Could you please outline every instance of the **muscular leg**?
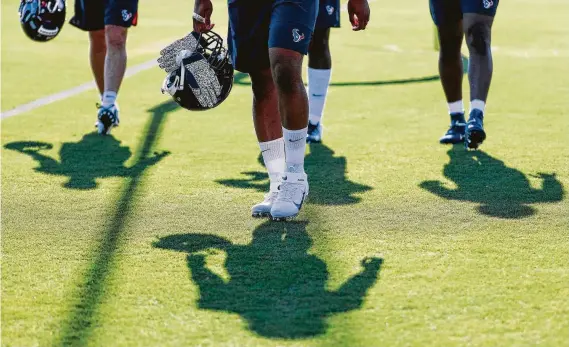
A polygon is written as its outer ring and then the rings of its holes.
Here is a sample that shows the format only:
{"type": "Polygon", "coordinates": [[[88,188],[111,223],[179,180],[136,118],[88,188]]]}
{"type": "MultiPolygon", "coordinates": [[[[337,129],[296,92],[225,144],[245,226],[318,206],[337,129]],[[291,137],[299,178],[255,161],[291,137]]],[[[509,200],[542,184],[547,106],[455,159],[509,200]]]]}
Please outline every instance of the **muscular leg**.
{"type": "Polygon", "coordinates": [[[89,32],[90,44],[90,50],[89,54],[91,67],[99,92],[102,95],[104,91],[104,78],[105,60],[107,49],[105,38],[105,30],[98,30],[89,32]]]}
{"type": "Polygon", "coordinates": [[[444,92],[448,103],[451,103],[462,100],[462,91],[463,69],[461,52],[461,48],[463,39],[462,20],[458,19],[456,21],[448,22],[437,26],[440,46],[439,57],[439,72],[444,92]]]}
{"type": "Polygon", "coordinates": [[[486,103],[492,77],[493,67],[493,63],[491,49],[491,29],[493,22],[493,17],[474,13],[466,13],[464,16],[463,26],[470,55],[470,62],[468,75],[469,77],[471,100],[480,100],[486,103]]]}
{"type": "Polygon", "coordinates": [[[292,50],[281,48],[270,48],[269,53],[271,68],[277,91],[279,103],[279,110],[283,127],[289,130],[300,130],[307,128],[308,118],[308,100],[302,77],[302,66],[303,56],[299,53],[292,50]]]}
{"type": "Polygon", "coordinates": [[[106,25],[105,30],[106,37],[107,51],[105,62],[104,78],[105,86],[105,92],[112,92],[117,93],[122,82],[126,68],[127,56],[126,50],[127,28],[113,25],[106,25]]]}
{"type": "Polygon", "coordinates": [[[493,66],[491,50],[491,29],[493,21],[493,17],[475,13],[465,13],[463,25],[467,43],[470,54],[469,74],[471,109],[465,137],[465,141],[466,147],[476,149],[486,139],[486,134],[483,128],[483,122],[485,107],[492,76],[493,66]]]}
{"type": "Polygon", "coordinates": [[[269,49],[270,65],[278,96],[279,111],[282,122],[284,139],[286,167],[284,177],[279,189],[278,195],[271,209],[272,218],[278,220],[289,218],[297,215],[308,192],[307,176],[304,172],[304,157],[306,146],[308,115],[308,101],[301,74],[303,55],[293,50],[273,47],[269,49]]]}
{"type": "Polygon", "coordinates": [[[104,68],[104,90],[102,96],[102,107],[99,109],[97,126],[99,134],[109,134],[112,127],[118,126],[119,122],[118,108],[116,104],[117,94],[125,73],[127,57],[126,50],[127,28],[114,25],[105,25],[105,31],[106,45],[107,49],[104,68]]]}
{"type": "Polygon", "coordinates": [[[253,120],[256,133],[259,142],[265,142],[274,140],[283,137],[282,132],[281,121],[279,113],[277,92],[270,69],[252,72],[251,71],[250,76],[252,82],[253,100],[253,120]]]}
{"type": "Polygon", "coordinates": [[[331,77],[331,68],[332,64],[329,43],[330,28],[315,28],[309,49],[308,54],[309,59],[308,64],[309,118],[308,141],[313,142],[320,142],[322,134],[322,127],[318,126],[322,118],[331,77]]]}
{"type": "Polygon", "coordinates": [[[250,77],[252,82],[253,100],[253,121],[260,148],[264,163],[269,175],[270,183],[270,192],[261,203],[257,204],[252,207],[252,216],[256,217],[269,216],[273,201],[277,194],[281,176],[285,169],[285,148],[280,116],[279,114],[277,90],[274,83],[271,70],[269,68],[264,70],[250,72],[250,77]]]}
{"type": "Polygon", "coordinates": [[[459,1],[454,1],[442,0],[444,1],[431,2],[434,10],[437,24],[438,37],[439,43],[439,72],[448,107],[451,122],[450,127],[444,135],[438,140],[442,144],[452,144],[461,143],[464,139],[465,125],[463,97],[462,93],[463,67],[461,49],[463,39],[462,22],[462,14],[459,1]]]}

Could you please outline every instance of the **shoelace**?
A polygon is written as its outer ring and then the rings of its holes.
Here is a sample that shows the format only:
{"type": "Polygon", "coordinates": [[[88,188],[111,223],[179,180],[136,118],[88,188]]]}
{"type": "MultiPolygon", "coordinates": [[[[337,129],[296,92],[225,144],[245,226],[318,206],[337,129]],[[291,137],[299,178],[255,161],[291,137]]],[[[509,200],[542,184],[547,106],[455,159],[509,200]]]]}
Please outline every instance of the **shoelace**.
{"type": "Polygon", "coordinates": [[[278,192],[270,192],[264,195],[264,202],[270,202],[276,200],[277,196],[278,196],[278,192]]]}

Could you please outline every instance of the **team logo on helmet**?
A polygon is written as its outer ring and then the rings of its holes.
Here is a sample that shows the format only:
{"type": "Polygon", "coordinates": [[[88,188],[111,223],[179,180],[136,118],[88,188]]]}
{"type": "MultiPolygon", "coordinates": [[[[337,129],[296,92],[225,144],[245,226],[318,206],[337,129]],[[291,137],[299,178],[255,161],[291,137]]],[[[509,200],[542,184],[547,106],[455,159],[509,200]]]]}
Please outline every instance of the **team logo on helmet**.
{"type": "Polygon", "coordinates": [[[305,36],[304,34],[299,32],[299,29],[296,29],[296,28],[292,30],[293,40],[296,44],[297,43],[301,41],[305,38],[305,36]]]}
{"type": "Polygon", "coordinates": [[[328,14],[328,15],[332,15],[334,12],[335,8],[332,6],[328,5],[326,6],[326,10],[328,14]]]}
{"type": "Polygon", "coordinates": [[[490,9],[494,4],[493,0],[483,0],[483,5],[485,9],[490,9]]]}

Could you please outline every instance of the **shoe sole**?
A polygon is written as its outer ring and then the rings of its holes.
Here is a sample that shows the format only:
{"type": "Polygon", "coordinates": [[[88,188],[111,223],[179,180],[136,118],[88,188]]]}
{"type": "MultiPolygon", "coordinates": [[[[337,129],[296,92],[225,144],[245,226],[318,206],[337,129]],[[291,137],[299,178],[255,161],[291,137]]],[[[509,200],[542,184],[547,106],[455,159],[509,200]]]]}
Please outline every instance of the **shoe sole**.
{"type": "Polygon", "coordinates": [[[439,140],[439,143],[443,145],[452,145],[457,144],[464,143],[465,139],[465,137],[463,136],[459,139],[461,140],[455,141],[443,140],[439,140]]]}
{"type": "Polygon", "coordinates": [[[296,214],[291,216],[283,217],[277,217],[271,216],[272,221],[279,222],[286,222],[294,220],[298,215],[298,213],[296,214]]]}
{"type": "Polygon", "coordinates": [[[480,144],[482,144],[486,137],[485,131],[480,129],[476,129],[471,131],[470,131],[466,137],[466,141],[465,142],[467,149],[476,149],[478,148],[480,144]]]}
{"type": "Polygon", "coordinates": [[[262,213],[262,212],[257,213],[253,212],[252,215],[253,218],[264,218],[271,217],[270,212],[266,212],[262,213]]]}

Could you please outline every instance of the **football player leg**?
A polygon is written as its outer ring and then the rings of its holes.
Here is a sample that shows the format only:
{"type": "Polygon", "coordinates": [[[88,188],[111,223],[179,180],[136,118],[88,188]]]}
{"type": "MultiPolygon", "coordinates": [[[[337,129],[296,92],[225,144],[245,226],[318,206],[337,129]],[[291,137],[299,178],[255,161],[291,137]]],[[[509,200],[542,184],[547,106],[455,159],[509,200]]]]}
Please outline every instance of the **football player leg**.
{"type": "Polygon", "coordinates": [[[323,133],[323,128],[321,123],[331,76],[331,56],[329,46],[329,40],[330,28],[316,28],[313,35],[308,54],[309,59],[308,64],[308,87],[309,109],[309,120],[308,127],[307,142],[321,142],[323,133]]]}
{"type": "Polygon", "coordinates": [[[117,94],[125,73],[127,60],[126,47],[127,31],[130,26],[136,25],[137,15],[138,0],[110,0],[106,2],[104,23],[105,21],[105,34],[107,49],[105,60],[104,77],[104,82],[105,86],[102,98],[102,104],[98,113],[98,129],[99,133],[105,135],[110,133],[112,127],[118,126],[120,121],[118,108],[116,104],[117,94]]]}
{"type": "MultiPolygon", "coordinates": [[[[268,50],[269,25],[272,6],[271,2],[234,2],[229,4],[229,19],[230,25],[228,39],[228,46],[235,69],[242,72],[249,73],[252,83],[253,101],[253,121],[262,156],[270,178],[270,188],[263,201],[253,206],[251,212],[254,217],[270,216],[270,212],[277,195],[281,178],[285,168],[285,149],[278,103],[278,97],[270,66],[268,50]]],[[[201,1],[196,0],[196,8],[200,8],[201,1]]]]}
{"type": "Polygon", "coordinates": [[[499,0],[486,0],[480,1],[462,0],[461,3],[464,14],[463,28],[470,55],[469,78],[471,107],[465,137],[465,143],[466,147],[475,149],[485,140],[486,136],[483,126],[485,107],[493,72],[493,64],[491,48],[491,29],[499,0]]]}
{"type": "Polygon", "coordinates": [[[257,204],[252,207],[252,217],[262,217],[269,216],[274,202],[277,198],[281,177],[285,169],[285,148],[280,118],[278,108],[278,98],[272,75],[270,68],[249,72],[252,83],[253,97],[253,120],[256,133],[264,163],[269,175],[270,185],[269,193],[266,194],[263,201],[257,204]]]}
{"type": "Polygon", "coordinates": [[[105,60],[107,48],[106,44],[105,31],[103,28],[102,30],[98,30],[89,32],[90,44],[90,49],[89,53],[90,63],[93,75],[94,75],[98,90],[101,97],[104,91],[104,78],[105,60]]]}
{"type": "Polygon", "coordinates": [[[286,165],[277,197],[271,209],[271,216],[276,220],[282,220],[297,216],[308,193],[308,186],[307,177],[304,171],[304,160],[306,144],[308,117],[308,99],[302,79],[302,54],[289,49],[273,47],[269,49],[272,73],[278,96],[279,111],[281,118],[285,149],[286,165]]]}
{"type": "Polygon", "coordinates": [[[308,87],[309,109],[309,118],[307,142],[321,142],[323,133],[323,129],[321,121],[331,77],[331,68],[332,64],[329,43],[330,27],[340,27],[340,0],[321,0],[319,4],[318,14],[314,32],[309,48],[308,57],[308,87]]]}
{"type": "Polygon", "coordinates": [[[304,160],[306,144],[308,117],[308,99],[302,78],[302,68],[303,56],[307,53],[316,20],[318,0],[304,0],[299,3],[278,0],[274,2],[269,35],[269,56],[272,73],[278,97],[279,112],[281,117],[285,146],[286,167],[281,182],[277,197],[271,209],[271,217],[276,220],[283,220],[297,216],[309,191],[307,177],[304,171],[304,160]]]}
{"type": "MultiPolygon", "coordinates": [[[[74,15],[71,19],[70,24],[82,30],[89,32],[90,48],[89,58],[92,71],[99,91],[99,95],[101,99],[104,91],[104,80],[105,60],[107,52],[107,48],[105,34],[105,5],[103,1],[76,1],[74,8],[74,15]]],[[[99,122],[98,119],[94,126],[98,126],[99,122]]]]}
{"type": "Polygon", "coordinates": [[[463,64],[462,61],[461,48],[463,39],[462,20],[462,13],[458,2],[450,0],[431,0],[431,13],[434,21],[437,27],[439,46],[439,58],[438,65],[440,78],[448,105],[448,109],[450,116],[450,126],[446,133],[439,140],[441,144],[452,144],[461,143],[464,139],[466,123],[464,115],[464,110],[462,94],[463,64]]]}

